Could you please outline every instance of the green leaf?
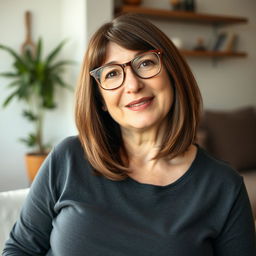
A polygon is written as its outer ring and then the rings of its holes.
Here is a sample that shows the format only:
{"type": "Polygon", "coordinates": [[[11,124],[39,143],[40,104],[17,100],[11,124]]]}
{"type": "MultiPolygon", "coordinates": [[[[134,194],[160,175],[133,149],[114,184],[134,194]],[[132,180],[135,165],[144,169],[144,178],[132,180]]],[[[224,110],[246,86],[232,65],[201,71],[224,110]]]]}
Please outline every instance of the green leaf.
{"type": "Polygon", "coordinates": [[[0,73],[0,76],[10,78],[14,78],[19,76],[19,74],[11,72],[3,72],[5,73],[0,73]]]}
{"type": "Polygon", "coordinates": [[[14,87],[18,85],[19,87],[20,83],[20,80],[14,80],[14,81],[7,85],[5,86],[10,87],[14,87]]]}
{"type": "Polygon", "coordinates": [[[17,97],[21,100],[23,100],[28,101],[29,99],[29,98],[33,97],[32,90],[31,86],[29,86],[25,78],[25,76],[23,82],[22,80],[20,86],[17,92],[18,93],[17,97]]]}
{"type": "Polygon", "coordinates": [[[51,52],[50,53],[47,57],[46,60],[46,64],[49,65],[54,59],[63,47],[64,45],[65,43],[66,45],[67,40],[63,40],[56,48],[53,48],[55,49],[51,52]]]}
{"type": "Polygon", "coordinates": [[[41,58],[42,46],[42,40],[40,37],[37,43],[36,50],[36,61],[37,63],[41,62],[41,58]]]}
{"type": "Polygon", "coordinates": [[[35,71],[34,75],[37,81],[41,81],[40,82],[44,80],[47,75],[46,72],[46,68],[45,63],[41,62],[37,62],[34,68],[35,68],[34,73],[35,71]]]}
{"type": "Polygon", "coordinates": [[[38,118],[32,111],[28,110],[24,110],[23,112],[23,116],[29,120],[30,121],[37,121],[38,119],[38,118]]]}
{"type": "Polygon", "coordinates": [[[1,44],[0,45],[0,49],[1,49],[7,52],[13,56],[16,62],[21,63],[23,63],[23,61],[19,55],[18,57],[18,54],[13,50],[9,47],[5,46],[1,44]]]}
{"type": "Polygon", "coordinates": [[[33,147],[35,146],[37,142],[36,135],[32,133],[30,134],[29,134],[27,138],[22,138],[18,141],[20,141],[24,143],[29,147],[33,147]]]}
{"type": "Polygon", "coordinates": [[[17,97],[17,92],[16,91],[14,92],[7,97],[3,104],[4,109],[12,100],[16,95],[17,97]]]}
{"type": "Polygon", "coordinates": [[[27,59],[27,65],[29,63],[30,64],[34,62],[34,59],[33,54],[31,50],[31,49],[28,48],[27,50],[26,48],[23,54],[25,58],[26,61],[27,59]]]}
{"type": "Polygon", "coordinates": [[[17,97],[19,92],[18,93],[19,90],[19,89],[15,91],[9,95],[6,99],[3,104],[3,107],[5,107],[12,101],[15,96],[17,97]]]}
{"type": "Polygon", "coordinates": [[[75,89],[70,85],[66,83],[57,75],[55,75],[55,79],[57,84],[64,88],[66,88],[72,91],[75,89]]]}
{"type": "Polygon", "coordinates": [[[22,62],[15,61],[13,65],[15,69],[16,69],[18,74],[20,75],[24,73],[28,73],[30,69],[30,67],[29,69],[30,63],[28,63],[28,61],[24,58],[22,58],[22,62]]]}

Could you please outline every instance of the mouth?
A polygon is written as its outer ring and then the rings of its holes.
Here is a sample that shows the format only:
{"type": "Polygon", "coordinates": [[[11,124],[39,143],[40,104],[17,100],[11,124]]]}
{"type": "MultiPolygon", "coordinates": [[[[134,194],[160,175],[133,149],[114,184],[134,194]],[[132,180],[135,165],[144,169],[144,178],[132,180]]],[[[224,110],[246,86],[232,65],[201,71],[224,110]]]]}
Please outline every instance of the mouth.
{"type": "Polygon", "coordinates": [[[128,107],[126,108],[136,111],[144,109],[150,105],[151,105],[152,101],[153,101],[154,97],[143,97],[143,98],[131,102],[124,107],[128,107]]]}

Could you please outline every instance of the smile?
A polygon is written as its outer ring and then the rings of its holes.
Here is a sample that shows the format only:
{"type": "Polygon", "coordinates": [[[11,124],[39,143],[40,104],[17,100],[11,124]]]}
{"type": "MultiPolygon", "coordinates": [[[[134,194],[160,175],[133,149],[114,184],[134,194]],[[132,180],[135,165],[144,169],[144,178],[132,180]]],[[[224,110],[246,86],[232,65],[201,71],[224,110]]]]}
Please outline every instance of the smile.
{"type": "Polygon", "coordinates": [[[150,105],[151,105],[152,101],[153,101],[154,97],[145,97],[143,98],[142,98],[138,100],[131,102],[124,107],[126,107],[131,110],[136,111],[142,110],[146,108],[150,105]]]}

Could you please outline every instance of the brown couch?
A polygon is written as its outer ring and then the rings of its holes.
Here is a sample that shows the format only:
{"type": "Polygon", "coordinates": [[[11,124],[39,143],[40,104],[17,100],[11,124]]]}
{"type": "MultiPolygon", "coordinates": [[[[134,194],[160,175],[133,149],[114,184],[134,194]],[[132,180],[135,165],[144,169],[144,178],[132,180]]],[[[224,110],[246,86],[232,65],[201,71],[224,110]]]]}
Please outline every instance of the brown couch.
{"type": "Polygon", "coordinates": [[[253,107],[245,107],[230,111],[205,110],[204,113],[198,134],[198,143],[218,159],[221,159],[229,163],[244,177],[244,181],[246,186],[253,211],[255,221],[256,219],[256,109],[253,107]]]}

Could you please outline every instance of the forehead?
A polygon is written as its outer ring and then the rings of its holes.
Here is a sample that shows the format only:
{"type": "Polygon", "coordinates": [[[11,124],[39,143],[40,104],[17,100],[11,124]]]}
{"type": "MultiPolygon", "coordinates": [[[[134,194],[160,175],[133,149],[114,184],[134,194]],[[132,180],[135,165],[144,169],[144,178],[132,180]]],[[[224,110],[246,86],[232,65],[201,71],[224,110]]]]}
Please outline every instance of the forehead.
{"type": "Polygon", "coordinates": [[[142,51],[134,50],[130,50],[123,47],[113,42],[109,42],[107,45],[106,50],[106,55],[105,60],[103,63],[103,65],[110,63],[124,63],[129,61],[138,55],[142,51]]]}

